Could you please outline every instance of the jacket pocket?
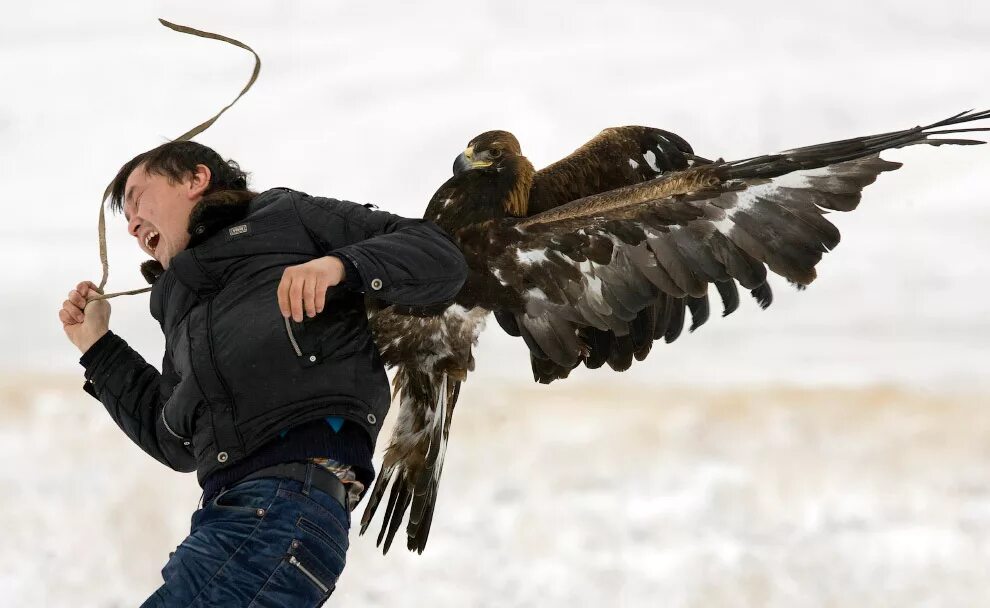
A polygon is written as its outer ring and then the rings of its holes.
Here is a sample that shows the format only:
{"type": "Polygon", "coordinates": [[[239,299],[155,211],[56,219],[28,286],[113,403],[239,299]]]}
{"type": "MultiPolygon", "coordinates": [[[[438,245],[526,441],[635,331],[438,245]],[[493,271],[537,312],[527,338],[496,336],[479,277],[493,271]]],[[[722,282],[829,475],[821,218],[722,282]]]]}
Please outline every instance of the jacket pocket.
{"type": "Polygon", "coordinates": [[[282,321],[289,346],[302,367],[315,366],[327,360],[343,358],[364,347],[371,338],[363,309],[353,310],[332,307],[328,304],[327,308],[323,312],[312,318],[304,317],[303,322],[296,322],[290,317],[282,317],[282,321]]]}
{"type": "MultiPolygon", "coordinates": [[[[177,412],[171,411],[178,407],[175,398],[171,398],[163,404],[160,416],[162,424],[167,432],[176,439],[182,441],[183,445],[189,446],[191,444],[192,430],[180,425],[176,423],[174,417],[177,412]]],[[[198,404],[194,410],[194,415],[199,406],[198,404]]]]}
{"type": "Polygon", "coordinates": [[[164,427],[169,434],[175,438],[183,442],[183,445],[189,445],[191,441],[191,438],[180,435],[170,426],[166,418],[166,412],[169,402],[166,402],[162,409],[161,418],[164,427]]]}

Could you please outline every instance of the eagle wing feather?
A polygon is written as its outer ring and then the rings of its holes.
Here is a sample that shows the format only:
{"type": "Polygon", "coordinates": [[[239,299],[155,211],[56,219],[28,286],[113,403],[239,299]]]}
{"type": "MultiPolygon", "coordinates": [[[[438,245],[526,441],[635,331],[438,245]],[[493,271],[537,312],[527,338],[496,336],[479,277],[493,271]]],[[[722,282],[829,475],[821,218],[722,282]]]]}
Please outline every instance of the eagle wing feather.
{"type": "MultiPolygon", "coordinates": [[[[506,289],[517,294],[523,305],[495,311],[501,326],[523,337],[530,349],[535,380],[547,382],[564,377],[581,362],[595,368],[605,361],[619,371],[631,365],[630,348],[638,361],[645,358],[654,339],[674,340],[682,333],[686,308],[693,318],[689,332],[703,324],[709,316],[708,288],[714,284],[723,302],[723,317],[738,308],[737,283],[745,287],[764,309],[772,303],[772,292],[766,280],[767,268],[801,288],[814,280],[817,261],[840,242],[838,229],[823,216],[829,211],[850,211],[858,206],[862,190],[881,173],[901,166],[879,158],[879,151],[918,144],[980,144],[975,140],[932,136],[988,130],[984,128],[947,129],[951,125],[990,118],[990,111],[961,113],[926,126],[820,144],[737,161],[700,164],[653,179],[555,206],[520,220],[507,220],[490,235],[495,246],[487,263],[506,289]]],[[[684,151],[684,159],[700,159],[684,151]]]]}
{"type": "Polygon", "coordinates": [[[766,280],[767,269],[803,286],[814,280],[816,263],[839,242],[839,231],[824,217],[826,210],[848,209],[860,190],[880,173],[901,166],[872,155],[823,169],[804,170],[774,178],[737,178],[670,195],[617,207],[615,197],[605,196],[575,214],[504,225],[499,234],[502,252],[490,261],[506,289],[517,291],[524,304],[519,310],[498,312],[499,321],[524,337],[530,347],[536,380],[550,381],[584,361],[594,367],[605,361],[620,370],[645,357],[654,338],[672,342],[681,334],[688,311],[693,332],[709,318],[708,288],[715,284],[727,315],[738,306],[737,282],[767,306],[771,297],[766,280]],[[595,331],[615,334],[605,346],[595,331]],[[577,241],[561,235],[578,235],[577,241]]]}
{"type": "Polygon", "coordinates": [[[688,168],[694,163],[693,150],[688,142],[676,134],[660,129],[641,126],[624,126],[605,129],[568,156],[536,172],[531,186],[527,215],[533,215],[572,201],[603,192],[653,179],[663,174],[688,168]]]}

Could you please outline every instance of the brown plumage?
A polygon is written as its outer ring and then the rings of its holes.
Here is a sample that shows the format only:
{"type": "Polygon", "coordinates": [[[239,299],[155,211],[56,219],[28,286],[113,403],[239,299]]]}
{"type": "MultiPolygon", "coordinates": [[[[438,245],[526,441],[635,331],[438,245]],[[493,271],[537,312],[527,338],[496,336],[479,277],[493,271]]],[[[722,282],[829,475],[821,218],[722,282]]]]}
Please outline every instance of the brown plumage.
{"type": "Polygon", "coordinates": [[[696,157],[687,141],[673,133],[659,129],[639,126],[627,126],[606,129],[573,153],[541,170],[535,175],[531,190],[527,215],[534,215],[566,203],[594,194],[649,180],[663,174],[688,168],[694,164],[696,157]]]}
{"type": "Polygon", "coordinates": [[[424,215],[442,224],[463,225],[465,206],[462,198],[470,194],[471,200],[466,206],[490,212],[492,204],[478,203],[477,196],[497,198],[502,216],[524,217],[534,215],[580,198],[649,180],[671,171],[689,168],[698,160],[689,144],[677,135],[663,130],[638,126],[607,128],[571,154],[539,171],[523,156],[517,137],[505,131],[488,131],[472,139],[454,162],[455,175],[439,189],[432,199],[424,215]],[[488,170],[471,174],[475,168],[488,170]],[[485,184],[483,188],[472,185],[476,182],[485,184]]]}
{"type": "Polygon", "coordinates": [[[437,190],[424,215],[448,231],[462,249],[471,273],[454,303],[439,310],[411,311],[390,307],[370,309],[371,326],[384,361],[397,369],[400,413],[383,466],[362,519],[362,534],[368,527],[389,485],[393,484],[379,543],[387,550],[408,509],[407,547],[422,552],[430,529],[447,438],[460,387],[475,364],[471,352],[490,311],[508,334],[521,337],[529,348],[534,379],[546,383],[566,377],[580,363],[593,369],[606,364],[620,372],[648,355],[655,340],[677,340],[690,314],[692,331],[707,321],[711,312],[708,293],[713,284],[723,303],[723,317],[739,307],[738,284],[747,289],[763,309],[770,305],[773,297],[767,280],[767,269],[802,287],[813,281],[821,256],[839,244],[839,232],[824,214],[857,208],[863,188],[901,164],[880,159],[880,151],[916,144],[977,144],[981,141],[931,136],[986,129],[944,127],[990,117],[990,112],[965,112],[927,126],[827,143],[733,162],[709,161],[695,155],[686,141],[669,132],[639,126],[608,129],[564,159],[537,172],[523,155],[517,139],[506,131],[491,131],[474,138],[454,163],[455,175],[437,190]]]}

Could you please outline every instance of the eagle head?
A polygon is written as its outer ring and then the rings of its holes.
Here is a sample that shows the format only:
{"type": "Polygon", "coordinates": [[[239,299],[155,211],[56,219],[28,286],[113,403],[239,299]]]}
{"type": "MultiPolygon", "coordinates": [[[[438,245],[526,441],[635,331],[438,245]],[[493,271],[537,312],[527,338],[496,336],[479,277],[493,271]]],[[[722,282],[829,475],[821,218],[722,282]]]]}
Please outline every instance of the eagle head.
{"type": "Polygon", "coordinates": [[[516,137],[507,131],[496,130],[482,133],[470,141],[464,151],[454,160],[453,171],[455,175],[471,169],[484,168],[500,164],[511,158],[521,156],[521,148],[516,137]]]}

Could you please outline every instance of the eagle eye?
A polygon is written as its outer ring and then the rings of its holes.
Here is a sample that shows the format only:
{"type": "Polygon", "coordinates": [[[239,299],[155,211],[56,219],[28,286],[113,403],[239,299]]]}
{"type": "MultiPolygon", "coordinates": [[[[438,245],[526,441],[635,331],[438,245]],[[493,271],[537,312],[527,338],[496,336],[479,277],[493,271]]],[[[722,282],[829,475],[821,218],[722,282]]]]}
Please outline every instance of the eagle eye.
{"type": "Polygon", "coordinates": [[[489,151],[489,155],[493,158],[498,158],[502,155],[502,151],[494,148],[489,151]]]}

